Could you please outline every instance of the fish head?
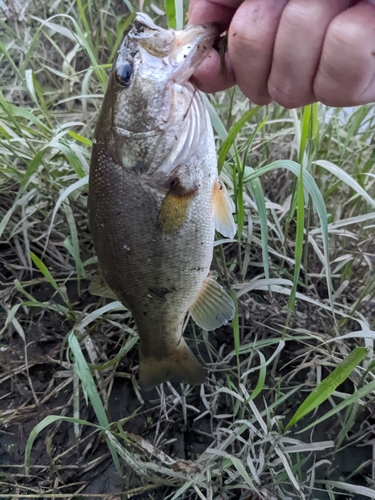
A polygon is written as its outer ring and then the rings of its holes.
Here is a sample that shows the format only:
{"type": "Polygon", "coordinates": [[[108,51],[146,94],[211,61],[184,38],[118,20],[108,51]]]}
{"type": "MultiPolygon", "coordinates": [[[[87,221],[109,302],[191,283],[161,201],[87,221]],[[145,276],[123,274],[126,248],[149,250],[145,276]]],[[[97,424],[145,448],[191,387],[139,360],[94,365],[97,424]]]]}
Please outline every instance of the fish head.
{"type": "Polygon", "coordinates": [[[111,126],[118,130],[138,133],[164,130],[175,111],[176,106],[174,94],[178,87],[185,86],[197,67],[209,52],[218,33],[216,26],[210,23],[200,26],[188,26],[185,30],[178,31],[158,27],[147,14],[139,13],[135,19],[132,28],[124,39],[118,51],[113,67],[109,85],[112,102],[106,108],[111,110],[112,115],[111,126]]]}

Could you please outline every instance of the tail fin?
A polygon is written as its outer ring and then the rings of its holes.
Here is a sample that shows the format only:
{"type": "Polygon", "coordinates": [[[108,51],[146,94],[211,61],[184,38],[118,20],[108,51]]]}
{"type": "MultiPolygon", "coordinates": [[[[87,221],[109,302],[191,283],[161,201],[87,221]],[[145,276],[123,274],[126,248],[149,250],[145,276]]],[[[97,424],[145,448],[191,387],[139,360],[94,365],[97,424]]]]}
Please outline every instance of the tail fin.
{"type": "Polygon", "coordinates": [[[139,380],[142,389],[149,390],[165,381],[172,379],[176,379],[192,385],[198,385],[203,383],[205,378],[205,371],[202,365],[194,355],[182,338],[181,347],[168,357],[160,358],[143,356],[140,345],[139,356],[140,369],[139,380]]]}

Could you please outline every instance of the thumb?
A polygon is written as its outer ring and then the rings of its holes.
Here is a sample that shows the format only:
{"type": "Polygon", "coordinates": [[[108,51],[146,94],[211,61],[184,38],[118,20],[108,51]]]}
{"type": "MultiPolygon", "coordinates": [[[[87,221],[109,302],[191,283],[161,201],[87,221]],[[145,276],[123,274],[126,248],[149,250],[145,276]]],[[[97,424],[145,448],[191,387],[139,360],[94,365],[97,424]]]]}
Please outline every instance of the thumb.
{"type": "Polygon", "coordinates": [[[201,24],[205,22],[213,22],[218,24],[221,31],[225,31],[228,27],[233,16],[237,8],[242,2],[242,0],[216,0],[212,1],[206,0],[191,0],[190,2],[188,15],[190,24],[201,24]]]}

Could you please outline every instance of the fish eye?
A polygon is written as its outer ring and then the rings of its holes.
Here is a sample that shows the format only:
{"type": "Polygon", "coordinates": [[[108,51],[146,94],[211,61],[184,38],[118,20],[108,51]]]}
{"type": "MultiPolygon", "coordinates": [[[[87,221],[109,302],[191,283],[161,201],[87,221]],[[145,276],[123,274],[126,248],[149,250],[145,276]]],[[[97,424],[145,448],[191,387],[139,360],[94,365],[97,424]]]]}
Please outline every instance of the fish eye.
{"type": "Polygon", "coordinates": [[[131,77],[133,73],[133,67],[130,63],[126,62],[125,63],[116,68],[116,80],[118,84],[122,87],[127,87],[130,85],[131,77]]]}

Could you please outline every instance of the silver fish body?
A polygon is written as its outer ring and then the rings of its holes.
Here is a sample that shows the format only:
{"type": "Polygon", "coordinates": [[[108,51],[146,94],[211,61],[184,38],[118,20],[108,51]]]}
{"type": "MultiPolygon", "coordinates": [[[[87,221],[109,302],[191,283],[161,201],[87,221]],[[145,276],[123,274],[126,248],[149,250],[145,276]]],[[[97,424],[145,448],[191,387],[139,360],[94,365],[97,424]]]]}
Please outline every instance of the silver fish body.
{"type": "MultiPolygon", "coordinates": [[[[203,383],[204,369],[187,346],[182,336],[184,319],[188,310],[199,325],[207,329],[214,329],[230,320],[235,310],[231,299],[209,275],[213,249],[215,227],[232,238],[235,228],[231,212],[234,207],[218,178],[214,139],[209,117],[201,97],[189,80],[195,69],[209,51],[217,33],[213,25],[191,27],[179,32],[159,28],[145,14],[138,14],[132,29],[120,47],[113,69],[95,132],[90,171],[89,194],[89,222],[103,280],[113,294],[132,312],[140,338],[140,383],[145,388],[150,388],[174,376],[192,384],[203,383]]],[[[100,293],[93,285],[93,293],[100,293]]]]}

